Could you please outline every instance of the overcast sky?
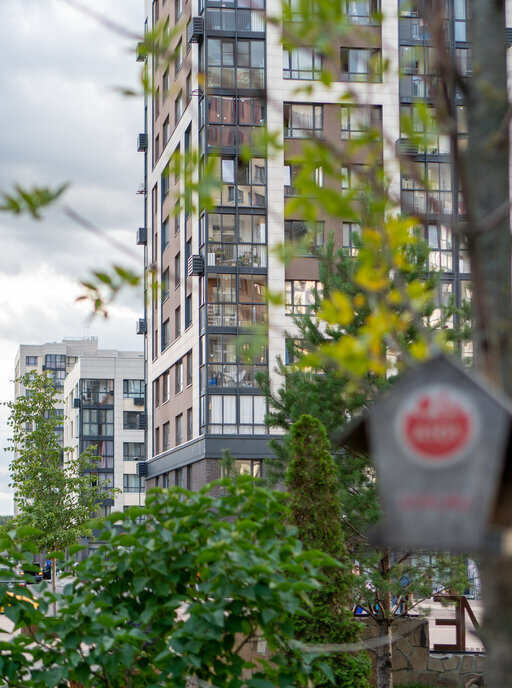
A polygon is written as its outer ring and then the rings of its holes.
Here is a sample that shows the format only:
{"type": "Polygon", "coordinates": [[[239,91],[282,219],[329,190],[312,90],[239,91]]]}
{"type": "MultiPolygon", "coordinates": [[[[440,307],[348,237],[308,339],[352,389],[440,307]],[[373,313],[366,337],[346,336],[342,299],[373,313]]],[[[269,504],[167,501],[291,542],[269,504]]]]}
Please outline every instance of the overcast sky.
{"type": "MultiPolygon", "coordinates": [[[[63,201],[106,233],[134,251],[131,266],[142,269],[142,248],[135,245],[136,228],[143,225],[143,197],[135,193],[143,178],[143,158],[136,150],[137,133],[143,128],[143,99],[123,97],[117,90],[121,87],[138,88],[140,68],[134,57],[135,41],[122,36],[59,0],[0,0],[0,40],[5,58],[0,61],[0,191],[10,191],[15,182],[25,186],[72,184],[63,201]]],[[[98,336],[100,348],[142,350],[142,338],[135,335],[135,321],[142,313],[142,298],[136,293],[125,294],[119,304],[112,306],[109,320],[88,320],[88,307],[74,303],[81,291],[79,283],[94,268],[106,267],[115,261],[130,265],[130,259],[67,219],[57,206],[39,222],[0,213],[0,402],[12,399],[15,355],[19,345],[59,341],[65,337],[98,336]]],[[[85,0],[86,5],[125,26],[130,32],[142,34],[145,0],[85,0]]],[[[13,513],[12,494],[8,486],[8,466],[12,454],[2,451],[0,461],[0,514],[13,513]]],[[[0,450],[8,445],[7,409],[0,406],[0,450]]]]}

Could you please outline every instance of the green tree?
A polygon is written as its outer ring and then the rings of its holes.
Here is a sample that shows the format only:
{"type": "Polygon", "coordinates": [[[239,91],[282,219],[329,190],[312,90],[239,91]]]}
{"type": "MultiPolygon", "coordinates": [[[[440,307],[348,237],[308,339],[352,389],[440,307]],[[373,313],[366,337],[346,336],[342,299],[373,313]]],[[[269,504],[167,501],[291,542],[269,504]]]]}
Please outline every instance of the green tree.
{"type": "MultiPolygon", "coordinates": [[[[10,465],[11,479],[17,511],[13,526],[34,527],[40,530],[35,541],[39,553],[51,553],[57,550],[63,550],[76,543],[79,538],[91,535],[89,520],[100,502],[113,496],[116,490],[100,481],[96,471],[97,461],[92,448],[76,456],[69,453],[65,460],[56,430],[64,421],[56,412],[56,392],[52,381],[48,374],[29,371],[17,381],[25,388],[25,395],[8,404],[10,411],[8,423],[12,429],[12,450],[15,455],[10,465]]],[[[55,586],[55,559],[53,558],[53,581],[55,586]]]]}
{"type": "MultiPolygon", "coordinates": [[[[37,610],[24,601],[5,609],[18,628],[31,625],[38,629],[30,636],[17,635],[1,647],[0,668],[5,686],[32,688],[65,687],[70,680],[98,688],[131,688],[197,685],[202,686],[265,688],[305,685],[312,673],[321,671],[319,653],[306,653],[295,642],[297,617],[305,615],[309,606],[308,594],[320,588],[321,570],[338,564],[324,553],[303,549],[290,525],[285,494],[264,489],[248,476],[242,476],[234,483],[226,478],[193,493],[180,488],[150,490],[145,507],[132,507],[129,512],[112,514],[105,522],[99,550],[80,564],[62,595],[42,594],[37,610]],[[266,643],[268,655],[259,654],[254,662],[243,657],[250,647],[261,652],[266,643]],[[58,600],[57,616],[46,615],[53,598],[58,600]]],[[[0,534],[1,549],[13,548],[9,535],[0,534]]],[[[0,604],[5,602],[5,586],[0,585],[0,604]]]]}
{"type": "MultiPolygon", "coordinates": [[[[342,509],[335,468],[325,430],[319,420],[309,415],[302,415],[292,427],[290,433],[290,446],[292,457],[286,473],[285,482],[290,495],[291,522],[298,527],[298,535],[306,549],[319,549],[343,564],[341,568],[328,568],[324,570],[326,579],[320,590],[312,592],[312,609],[310,615],[301,619],[297,626],[298,638],[308,644],[354,642],[360,637],[361,626],[354,619],[352,613],[352,562],[345,546],[341,522],[342,509]]],[[[367,688],[370,667],[368,656],[363,652],[358,654],[337,653],[329,658],[328,662],[334,674],[336,686],[347,688],[367,688]]],[[[328,686],[327,678],[316,677],[315,686],[328,686]]]]}

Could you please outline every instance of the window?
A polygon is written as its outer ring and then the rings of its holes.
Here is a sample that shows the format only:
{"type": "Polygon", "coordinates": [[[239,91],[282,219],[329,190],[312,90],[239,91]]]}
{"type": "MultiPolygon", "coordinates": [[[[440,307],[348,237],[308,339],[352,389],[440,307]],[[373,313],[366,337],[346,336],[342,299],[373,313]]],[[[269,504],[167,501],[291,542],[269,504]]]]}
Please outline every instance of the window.
{"type": "Polygon", "coordinates": [[[249,460],[236,460],[236,466],[239,471],[241,475],[250,475],[255,478],[262,478],[262,469],[263,461],[260,459],[251,459],[249,460]]]}
{"type": "Polygon", "coordinates": [[[222,327],[233,327],[266,322],[267,307],[265,302],[264,293],[266,281],[264,275],[254,275],[246,274],[237,276],[232,274],[220,274],[208,278],[208,325],[222,327]]]}
{"type": "Polygon", "coordinates": [[[425,162],[411,162],[402,172],[402,202],[408,212],[443,214],[452,214],[453,203],[451,167],[450,162],[427,161],[425,162]],[[428,184],[428,191],[425,189],[428,184]]]}
{"type": "Polygon", "coordinates": [[[265,56],[264,41],[260,40],[237,39],[219,39],[209,38],[207,44],[208,55],[207,86],[211,87],[265,89],[265,56]]]}
{"type": "Polygon", "coordinates": [[[160,91],[158,87],[157,87],[154,94],[154,116],[155,122],[158,117],[160,112],[160,91]]]}
{"type": "Polygon", "coordinates": [[[185,329],[188,329],[192,324],[192,294],[188,294],[185,298],[185,329]]]}
{"type": "Polygon", "coordinates": [[[169,174],[169,167],[168,164],[161,174],[161,204],[163,205],[164,201],[165,201],[169,194],[170,185],[169,174]]]}
{"type": "Polygon", "coordinates": [[[175,0],[174,6],[175,8],[175,22],[177,22],[181,16],[183,7],[182,4],[182,0],[175,0]]]}
{"type": "Polygon", "coordinates": [[[144,398],[145,394],[144,387],[144,380],[140,379],[124,379],[123,382],[123,398],[144,398]]]}
{"type": "Polygon", "coordinates": [[[183,414],[179,414],[175,419],[176,433],[175,438],[176,436],[176,443],[175,441],[176,446],[180,445],[183,441],[183,414]]]}
{"type": "Polygon", "coordinates": [[[175,393],[178,394],[183,391],[183,360],[179,360],[175,365],[175,393]]]}
{"type": "Polygon", "coordinates": [[[286,280],[285,285],[285,310],[287,314],[306,314],[310,308],[315,305],[315,297],[316,293],[321,293],[321,287],[319,282],[312,280],[286,280]]]}
{"type": "Polygon", "coordinates": [[[37,366],[38,364],[38,356],[26,356],[25,365],[28,366],[37,366]]]}
{"type": "Polygon", "coordinates": [[[381,140],[382,138],[382,111],[380,106],[365,106],[341,105],[341,137],[343,140],[363,138],[381,140]]]}
{"type": "Polygon", "coordinates": [[[188,105],[192,97],[192,76],[190,72],[187,76],[186,81],[186,87],[185,91],[186,95],[186,104],[188,105]]]}
{"type": "Polygon", "coordinates": [[[168,489],[169,487],[169,472],[162,474],[162,488],[164,489],[168,489]]]}
{"type": "Polygon", "coordinates": [[[156,429],[155,427],[155,432],[154,443],[153,454],[156,455],[160,453],[160,429],[158,426],[156,429]]]}
{"type": "Polygon", "coordinates": [[[175,310],[175,338],[177,338],[181,336],[181,309],[182,308],[178,307],[175,310]]]}
{"type": "Polygon", "coordinates": [[[66,370],[66,356],[59,354],[45,354],[45,365],[46,369],[62,370],[66,370]]]}
{"type": "Polygon", "coordinates": [[[343,80],[363,82],[374,82],[381,81],[382,77],[381,52],[380,49],[354,48],[341,48],[341,71],[343,80]]]}
{"type": "Polygon", "coordinates": [[[163,101],[165,101],[168,95],[169,91],[170,84],[169,77],[169,69],[167,68],[164,73],[163,75],[162,82],[162,93],[163,101]]]}
{"type": "Polygon", "coordinates": [[[161,282],[161,297],[163,303],[169,296],[169,270],[168,268],[162,273],[161,282]]]}
{"type": "Polygon", "coordinates": [[[266,410],[266,401],[264,397],[259,395],[244,395],[239,397],[239,405],[235,395],[225,394],[223,395],[210,395],[208,399],[208,416],[209,430],[212,434],[219,433],[230,433],[251,434],[256,432],[261,433],[266,433],[264,422],[266,410]]]}
{"type": "Polygon", "coordinates": [[[207,383],[209,388],[222,387],[257,388],[256,377],[258,373],[265,373],[267,365],[267,345],[248,339],[242,344],[237,344],[236,334],[217,334],[210,333],[208,337],[208,354],[207,383]]]}
{"type": "Polygon", "coordinates": [[[365,25],[378,24],[378,14],[380,11],[380,0],[344,0],[345,10],[345,14],[351,23],[361,25],[365,25]]]}
{"type": "MultiPolygon", "coordinates": [[[[414,152],[432,154],[450,154],[450,136],[441,129],[436,116],[435,108],[427,105],[421,109],[414,105],[404,105],[400,106],[401,125],[402,135],[404,139],[412,133],[414,140],[412,143],[414,152]]],[[[462,123],[459,117],[460,113],[457,107],[457,124],[462,123]]]]}
{"type": "Polygon", "coordinates": [[[428,244],[430,249],[429,254],[429,268],[438,271],[453,271],[453,253],[452,234],[450,229],[446,225],[429,224],[427,229],[428,233],[428,244]]]}
{"type": "Polygon", "coordinates": [[[141,414],[135,411],[123,411],[123,429],[133,429],[138,430],[138,419],[141,414]]]}
{"type": "Polygon", "coordinates": [[[283,50],[283,79],[316,80],[320,78],[322,67],[322,56],[312,48],[305,48],[303,47],[292,50],[283,50]]]}
{"type": "Polygon", "coordinates": [[[164,121],[162,129],[162,146],[164,149],[166,145],[169,140],[170,136],[170,125],[169,116],[167,116],[164,121]]]}
{"type": "Polygon", "coordinates": [[[344,165],[342,168],[342,190],[357,195],[366,187],[368,186],[371,175],[371,169],[368,165],[358,164],[354,164],[349,167],[344,165]]]}
{"type": "Polygon", "coordinates": [[[291,138],[310,138],[316,136],[321,136],[323,132],[323,109],[322,105],[299,104],[293,103],[284,103],[284,136],[291,138]]]}
{"type": "Polygon", "coordinates": [[[162,336],[161,347],[162,352],[169,346],[170,342],[170,322],[168,318],[162,325],[162,331],[161,338],[162,336]]]}
{"type": "Polygon", "coordinates": [[[185,131],[184,138],[185,165],[188,165],[190,156],[191,149],[192,127],[190,123],[185,131]]]}
{"type": "Polygon", "coordinates": [[[94,463],[95,468],[104,469],[113,469],[114,463],[114,442],[111,440],[102,440],[97,439],[93,440],[83,440],[83,450],[94,448],[92,450],[97,459],[94,463]]]}
{"type": "Polygon", "coordinates": [[[181,282],[181,254],[179,253],[175,256],[174,263],[174,269],[175,275],[174,284],[175,288],[179,286],[181,282]]]}
{"type": "Polygon", "coordinates": [[[182,92],[180,91],[177,96],[174,103],[175,125],[176,125],[181,118],[183,110],[182,103],[182,92]]]}
{"type": "Polygon", "coordinates": [[[186,355],[186,384],[188,388],[192,384],[193,380],[193,362],[192,351],[189,351],[186,355]]]}
{"type": "Polygon", "coordinates": [[[284,196],[303,195],[309,191],[309,195],[315,192],[310,191],[308,187],[314,186],[322,188],[324,185],[324,176],[322,167],[318,167],[313,170],[306,176],[299,165],[285,163],[284,168],[284,196]]]}
{"type": "Polygon", "coordinates": [[[183,51],[182,40],[180,40],[177,45],[175,51],[174,60],[175,58],[175,76],[177,75],[181,68],[183,60],[183,51]]]}
{"type": "Polygon", "coordinates": [[[123,474],[123,492],[128,493],[134,493],[145,492],[145,479],[135,474],[123,474]]]}
{"type": "Polygon", "coordinates": [[[213,190],[213,200],[215,205],[233,207],[266,207],[266,160],[262,158],[254,158],[247,160],[234,157],[217,158],[218,173],[222,182],[221,188],[213,190]]]}
{"type": "Polygon", "coordinates": [[[127,442],[123,442],[123,461],[145,461],[145,443],[127,442]]]}
{"type": "Polygon", "coordinates": [[[162,378],[162,382],[163,390],[162,389],[163,401],[164,403],[170,400],[170,372],[168,371],[163,374],[162,378]]]}
{"type": "Polygon", "coordinates": [[[178,200],[175,204],[174,209],[174,231],[175,237],[180,231],[180,221],[181,217],[180,210],[180,204],[178,200]]]}
{"type": "Polygon", "coordinates": [[[343,233],[342,244],[344,249],[347,249],[348,254],[352,256],[358,255],[357,254],[360,243],[361,226],[357,223],[343,222],[343,233]]]}
{"type": "Polygon", "coordinates": [[[153,383],[153,401],[154,407],[155,409],[159,407],[160,405],[160,378],[157,378],[153,383]]]}
{"type": "Polygon", "coordinates": [[[208,265],[240,266],[249,267],[266,267],[267,263],[266,234],[266,218],[262,215],[228,214],[210,213],[208,217],[208,265]]]}
{"type": "Polygon", "coordinates": [[[164,452],[169,450],[170,448],[170,423],[168,422],[163,424],[162,431],[163,441],[163,445],[162,449],[164,452]]]}
{"type": "Polygon", "coordinates": [[[171,163],[173,167],[174,173],[174,182],[175,184],[179,181],[181,173],[181,162],[180,145],[178,145],[173,153],[171,163]]]}
{"type": "MultiPolygon", "coordinates": [[[[133,517],[129,520],[133,520],[133,522],[137,524],[141,524],[145,522],[145,514],[140,514],[142,515],[136,516],[134,519],[133,517]]],[[[131,507],[130,505],[124,505],[123,508],[123,512],[127,512],[131,507]]]]}
{"type": "Polygon", "coordinates": [[[187,441],[192,439],[193,437],[193,410],[194,409],[191,408],[187,409],[187,441]]]}
{"type": "Polygon", "coordinates": [[[183,468],[179,468],[175,470],[174,475],[175,483],[174,481],[175,486],[183,488],[183,468]]]}
{"type": "Polygon", "coordinates": [[[296,220],[285,220],[285,242],[296,242],[296,250],[299,255],[315,255],[319,247],[323,246],[324,242],[324,221],[309,222],[296,220]]]}
{"type": "Polygon", "coordinates": [[[169,232],[169,218],[168,215],[162,223],[161,228],[161,249],[163,253],[169,244],[170,237],[169,232]]]}
{"type": "Polygon", "coordinates": [[[113,405],[114,401],[114,380],[109,380],[83,379],[81,382],[81,399],[83,404],[92,405],[113,405]]]}
{"type": "Polygon", "coordinates": [[[91,436],[96,437],[103,436],[112,436],[114,433],[114,420],[113,409],[83,409],[81,414],[82,420],[82,434],[85,436],[91,436]]]}
{"type": "Polygon", "coordinates": [[[158,134],[155,138],[154,153],[154,162],[156,165],[156,163],[160,156],[160,139],[158,134]]]}

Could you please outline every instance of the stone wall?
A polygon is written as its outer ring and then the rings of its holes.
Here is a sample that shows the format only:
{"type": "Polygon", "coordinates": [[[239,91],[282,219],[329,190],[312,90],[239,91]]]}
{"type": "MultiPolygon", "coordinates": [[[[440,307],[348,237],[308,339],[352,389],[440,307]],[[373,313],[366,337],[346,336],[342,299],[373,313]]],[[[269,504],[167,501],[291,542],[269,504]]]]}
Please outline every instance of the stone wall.
{"type": "MultiPolygon", "coordinates": [[[[411,617],[398,621],[393,630],[393,675],[395,686],[421,684],[426,686],[452,688],[480,688],[485,685],[486,664],[487,658],[483,653],[469,652],[457,652],[449,653],[433,652],[429,650],[429,626],[427,620],[417,617],[411,617]]],[[[372,620],[361,618],[366,627],[364,638],[368,639],[377,637],[377,628],[372,620]]],[[[375,670],[375,652],[369,651],[370,657],[375,670]]]]}

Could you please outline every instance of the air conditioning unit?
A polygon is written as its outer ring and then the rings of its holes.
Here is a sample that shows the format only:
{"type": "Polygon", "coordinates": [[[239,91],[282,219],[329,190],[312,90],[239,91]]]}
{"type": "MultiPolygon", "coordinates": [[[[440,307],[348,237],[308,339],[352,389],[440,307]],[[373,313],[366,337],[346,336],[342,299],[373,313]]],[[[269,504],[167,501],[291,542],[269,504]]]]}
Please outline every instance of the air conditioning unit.
{"type": "Polygon", "coordinates": [[[199,43],[202,41],[204,33],[204,22],[202,17],[193,17],[189,23],[187,31],[187,40],[189,44],[195,43],[199,43]]]}
{"type": "Polygon", "coordinates": [[[137,463],[137,475],[140,477],[147,477],[148,475],[148,466],[146,462],[142,461],[137,463]]]}
{"type": "Polygon", "coordinates": [[[137,141],[137,148],[138,152],[143,152],[147,151],[148,145],[148,135],[145,133],[139,133],[137,141]]]}
{"type": "Polygon", "coordinates": [[[145,401],[143,397],[138,397],[133,399],[133,402],[135,406],[144,406],[144,401],[145,401]]]}
{"type": "Polygon", "coordinates": [[[204,274],[204,261],[201,255],[190,255],[188,259],[187,270],[187,276],[200,276],[204,274]]]}
{"type": "Polygon", "coordinates": [[[147,229],[144,227],[142,227],[137,229],[136,240],[137,245],[147,245],[147,229]]]}
{"type": "Polygon", "coordinates": [[[136,61],[139,62],[145,62],[147,58],[147,50],[143,42],[139,42],[136,47],[136,61]]]}
{"type": "Polygon", "coordinates": [[[137,429],[140,430],[145,430],[147,427],[147,415],[143,413],[140,413],[137,418],[137,429]]]}
{"type": "Polygon", "coordinates": [[[80,408],[80,399],[78,398],[74,398],[73,401],[73,408],[78,409],[80,408]]]}
{"type": "Polygon", "coordinates": [[[144,334],[144,336],[147,332],[147,323],[146,319],[142,319],[144,318],[138,320],[136,331],[137,334],[144,334]]]}

